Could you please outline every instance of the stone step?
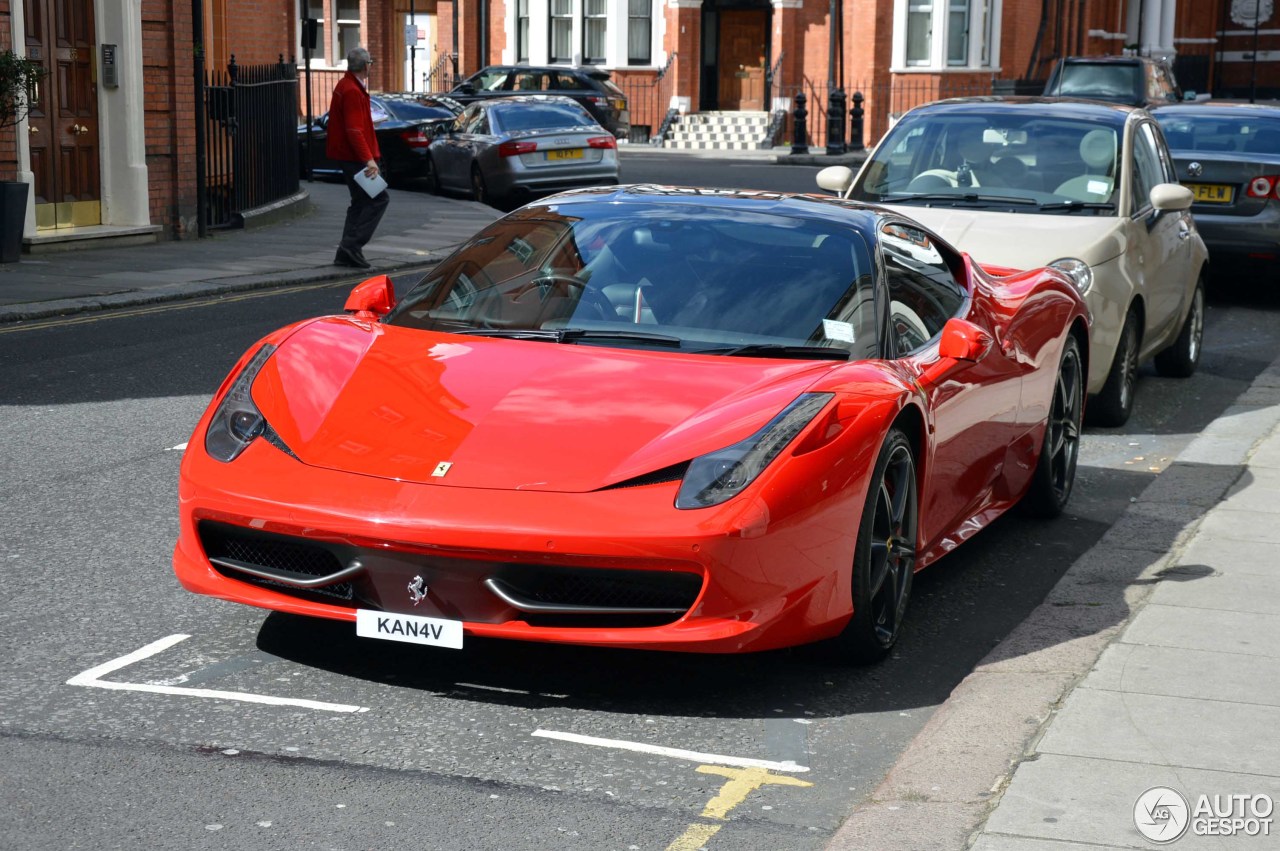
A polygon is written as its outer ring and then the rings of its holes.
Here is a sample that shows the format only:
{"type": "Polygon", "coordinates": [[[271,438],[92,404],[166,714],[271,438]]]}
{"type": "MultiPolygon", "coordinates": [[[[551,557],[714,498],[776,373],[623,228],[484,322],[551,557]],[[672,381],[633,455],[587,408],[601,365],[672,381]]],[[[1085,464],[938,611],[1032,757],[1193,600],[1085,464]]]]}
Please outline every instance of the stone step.
{"type": "Polygon", "coordinates": [[[682,140],[667,138],[661,147],[673,149],[700,150],[758,150],[763,148],[772,147],[758,141],[704,141],[682,140]]]}

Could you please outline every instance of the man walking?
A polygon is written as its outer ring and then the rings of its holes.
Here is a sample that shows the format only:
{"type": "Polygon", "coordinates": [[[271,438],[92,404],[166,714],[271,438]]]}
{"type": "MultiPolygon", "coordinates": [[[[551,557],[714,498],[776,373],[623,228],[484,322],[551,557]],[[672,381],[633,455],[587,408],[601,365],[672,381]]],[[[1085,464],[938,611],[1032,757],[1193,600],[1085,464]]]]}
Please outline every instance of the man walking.
{"type": "Polygon", "coordinates": [[[385,189],[373,197],[355,180],[358,173],[372,179],[379,174],[378,160],[380,152],[372,121],[367,82],[372,58],[364,47],[356,47],[347,54],[347,72],[334,89],[328,117],[326,152],[329,159],[341,162],[344,176],[352,200],[346,214],[343,233],[334,260],[335,265],[369,269],[370,264],[363,255],[362,248],[372,237],[389,203],[389,195],[385,189]]]}

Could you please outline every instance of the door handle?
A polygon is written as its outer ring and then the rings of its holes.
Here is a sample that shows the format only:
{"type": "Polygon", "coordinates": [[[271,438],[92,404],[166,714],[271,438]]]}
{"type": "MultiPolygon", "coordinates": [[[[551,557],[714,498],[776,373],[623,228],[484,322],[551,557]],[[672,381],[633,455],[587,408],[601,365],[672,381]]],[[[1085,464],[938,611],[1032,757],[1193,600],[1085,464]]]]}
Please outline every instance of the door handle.
{"type": "Polygon", "coordinates": [[[1191,230],[1185,221],[1179,221],[1178,236],[1180,240],[1188,240],[1191,234],[1191,230]]]}
{"type": "Polygon", "coordinates": [[[39,128],[33,125],[29,125],[29,134],[35,134],[39,133],[39,128]]]}

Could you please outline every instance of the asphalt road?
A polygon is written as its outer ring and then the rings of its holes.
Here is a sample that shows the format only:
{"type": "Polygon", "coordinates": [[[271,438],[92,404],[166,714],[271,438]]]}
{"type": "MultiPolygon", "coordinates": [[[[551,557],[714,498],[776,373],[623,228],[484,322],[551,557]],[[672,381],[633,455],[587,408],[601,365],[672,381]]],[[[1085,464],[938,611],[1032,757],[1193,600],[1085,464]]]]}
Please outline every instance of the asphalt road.
{"type": "Polygon", "coordinates": [[[836,667],[812,648],[741,657],[702,657],[470,641],[462,652],[358,641],[349,626],[312,622],[191,595],[179,588],[168,563],[176,531],[176,478],[182,444],[230,365],[260,334],[294,319],[340,309],[345,289],[314,286],[0,328],[0,481],[5,482],[0,554],[10,586],[0,636],[9,650],[0,661],[0,809],[6,826],[0,848],[191,848],[664,849],[806,849],[822,847],[852,807],[868,795],[915,733],[980,658],[1036,606],[1056,581],[1199,429],[1219,415],[1277,353],[1276,302],[1236,295],[1211,301],[1201,370],[1189,380],[1162,379],[1143,369],[1134,418],[1125,429],[1087,432],[1076,491],[1066,517],[1048,523],[1007,516],[918,578],[905,632],[892,658],[869,670],[836,667]],[[733,759],[753,761],[754,768],[724,769],[733,759]]]}

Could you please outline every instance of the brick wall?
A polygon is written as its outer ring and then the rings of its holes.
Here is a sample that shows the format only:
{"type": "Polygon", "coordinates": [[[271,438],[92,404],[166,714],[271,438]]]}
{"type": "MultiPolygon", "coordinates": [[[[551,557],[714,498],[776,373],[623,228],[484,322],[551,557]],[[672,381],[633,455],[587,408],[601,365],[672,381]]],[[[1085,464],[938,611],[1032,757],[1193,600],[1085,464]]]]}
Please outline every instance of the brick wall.
{"type": "MultiPolygon", "coordinates": [[[[14,128],[0,129],[0,180],[15,180],[17,171],[17,153],[14,128]]],[[[10,5],[10,0],[0,0],[0,50],[7,50],[12,49],[12,35],[10,5]]]]}
{"type": "Polygon", "coordinates": [[[162,226],[166,235],[178,239],[194,235],[196,183],[195,179],[194,100],[191,5],[183,0],[144,0],[142,7],[142,32],[146,153],[152,222],[162,226]]]}

